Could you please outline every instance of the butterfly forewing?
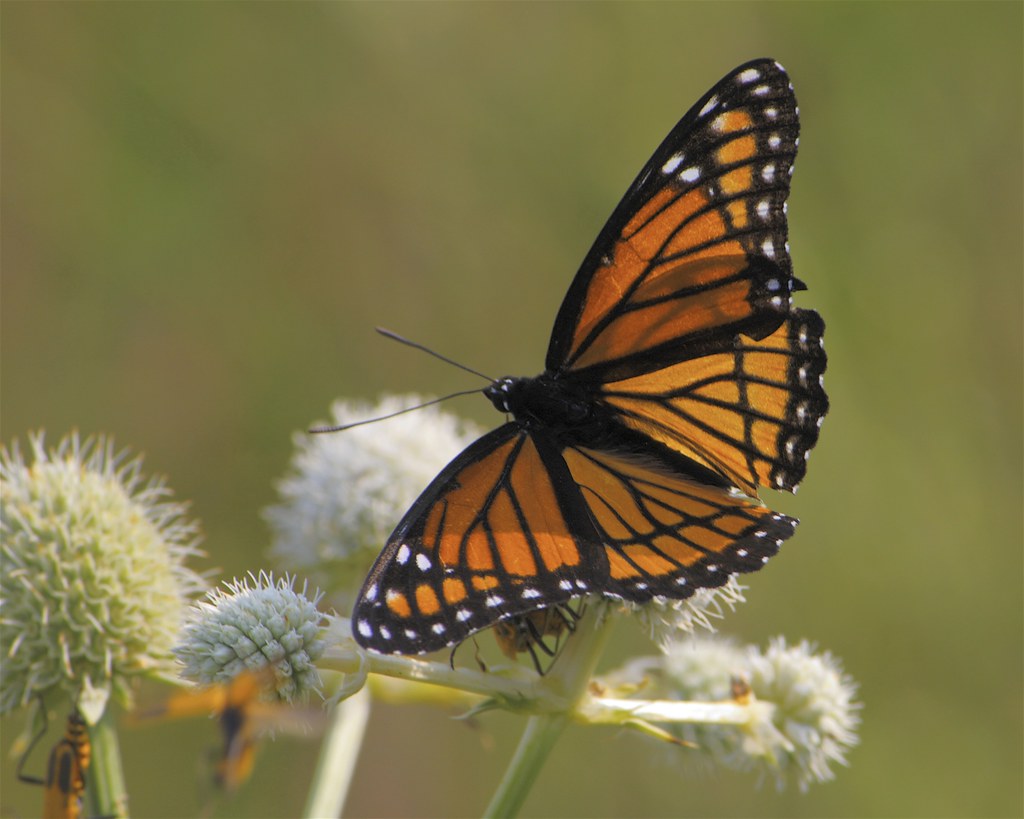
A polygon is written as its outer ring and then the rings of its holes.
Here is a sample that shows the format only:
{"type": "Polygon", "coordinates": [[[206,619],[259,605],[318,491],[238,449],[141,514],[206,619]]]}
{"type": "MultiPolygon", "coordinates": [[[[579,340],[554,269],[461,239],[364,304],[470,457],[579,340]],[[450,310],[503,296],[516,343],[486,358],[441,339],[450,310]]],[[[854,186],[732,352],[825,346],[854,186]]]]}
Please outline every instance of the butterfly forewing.
{"type": "Polygon", "coordinates": [[[599,236],[571,286],[557,318],[547,357],[548,371],[589,371],[590,379],[640,374],[701,350],[740,332],[758,339],[774,331],[785,315],[795,286],[788,254],[785,203],[799,132],[796,102],[787,76],[777,63],[762,59],[736,69],[698,102],[673,130],[637,178],[599,236]]]}
{"type": "Polygon", "coordinates": [[[531,436],[514,424],[507,424],[476,442],[454,460],[427,489],[399,524],[364,584],[353,615],[355,632],[362,645],[390,653],[420,653],[455,644],[476,630],[543,605],[559,603],[585,591],[582,578],[602,575],[603,557],[594,547],[594,537],[581,539],[578,532],[590,522],[578,518],[580,509],[566,509],[565,488],[574,484],[556,449],[543,435],[531,436]]]}

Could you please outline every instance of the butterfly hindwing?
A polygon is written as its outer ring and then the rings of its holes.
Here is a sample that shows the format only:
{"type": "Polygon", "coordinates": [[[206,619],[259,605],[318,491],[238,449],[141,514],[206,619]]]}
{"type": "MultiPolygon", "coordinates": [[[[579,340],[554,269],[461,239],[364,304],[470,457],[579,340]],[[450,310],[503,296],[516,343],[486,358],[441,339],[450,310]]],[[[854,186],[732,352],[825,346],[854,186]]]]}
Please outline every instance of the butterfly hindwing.
{"type": "Polygon", "coordinates": [[[548,371],[590,371],[590,379],[640,374],[687,356],[699,355],[739,332],[761,339],[776,329],[788,310],[791,291],[801,286],[793,279],[788,251],[785,206],[799,129],[796,101],[786,72],[774,61],[760,60],[741,66],[724,78],[683,117],[647,163],[598,237],[571,286],[556,319],[547,357],[548,371]]]}
{"type": "Polygon", "coordinates": [[[591,529],[579,506],[566,508],[566,490],[576,488],[564,462],[545,434],[532,435],[511,422],[478,440],[464,451],[432,482],[398,525],[365,581],[353,615],[354,631],[362,645],[387,653],[422,653],[458,643],[472,632],[543,605],[557,604],[583,593],[607,572],[602,551],[595,548],[594,537],[579,538],[579,532],[591,529]]]}
{"type": "Polygon", "coordinates": [[[602,399],[617,412],[621,423],[724,475],[734,484],[755,497],[758,486],[794,490],[805,474],[807,455],[816,442],[828,402],[821,380],[827,362],[822,342],[824,326],[817,312],[794,309],[773,334],[759,341],[739,335],[727,350],[677,363],[656,372],[601,384],[602,399]]]}
{"type": "Polygon", "coordinates": [[[683,599],[699,589],[724,585],[731,574],[759,570],[793,532],[798,521],[773,511],[728,487],[712,486],[682,475],[653,456],[636,456],[576,447],[566,449],[565,459],[608,558],[609,574],[601,583],[604,594],[641,602],[656,596],[683,599]]]}

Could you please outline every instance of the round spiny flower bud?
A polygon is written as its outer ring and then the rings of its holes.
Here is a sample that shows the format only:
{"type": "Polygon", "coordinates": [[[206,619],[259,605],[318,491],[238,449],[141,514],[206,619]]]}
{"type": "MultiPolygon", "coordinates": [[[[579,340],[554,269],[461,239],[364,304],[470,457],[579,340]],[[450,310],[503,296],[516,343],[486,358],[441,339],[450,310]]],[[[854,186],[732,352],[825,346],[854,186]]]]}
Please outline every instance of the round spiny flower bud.
{"type": "Polygon", "coordinates": [[[184,505],[167,501],[171,493],[159,478],[142,482],[139,459],[129,460],[102,437],[81,442],[75,433],[47,452],[41,434],[30,436],[31,463],[26,463],[16,443],[0,450],[0,546],[4,562],[0,578],[0,650],[4,659],[4,681],[0,698],[0,714],[39,699],[53,701],[61,694],[77,702],[83,691],[112,693],[125,703],[128,699],[128,676],[144,672],[173,673],[172,648],[189,598],[205,587],[201,577],[183,565],[186,557],[196,554],[196,526],[183,518],[184,505]]]}
{"type": "MultiPolygon", "coordinates": [[[[474,427],[433,405],[369,425],[326,434],[297,433],[290,474],[277,485],[282,501],[264,512],[273,532],[272,554],[285,568],[302,571],[331,592],[353,593],[401,516],[444,465],[478,435],[474,427]]],[[[375,405],[337,400],[332,407],[333,425],[342,425],[383,416],[423,402],[417,395],[386,397],[375,405]]]]}
{"type": "Polygon", "coordinates": [[[275,579],[271,573],[261,572],[243,579],[225,583],[225,588],[208,591],[206,601],[200,601],[192,607],[179,644],[173,651],[184,666],[183,676],[202,684],[229,681],[245,670],[256,671],[271,665],[276,673],[276,693],[279,698],[289,702],[319,690],[320,681],[315,662],[323,654],[326,644],[320,634],[329,619],[316,608],[322,594],[318,591],[309,598],[305,583],[299,592],[294,589],[294,578],[275,579]]]}

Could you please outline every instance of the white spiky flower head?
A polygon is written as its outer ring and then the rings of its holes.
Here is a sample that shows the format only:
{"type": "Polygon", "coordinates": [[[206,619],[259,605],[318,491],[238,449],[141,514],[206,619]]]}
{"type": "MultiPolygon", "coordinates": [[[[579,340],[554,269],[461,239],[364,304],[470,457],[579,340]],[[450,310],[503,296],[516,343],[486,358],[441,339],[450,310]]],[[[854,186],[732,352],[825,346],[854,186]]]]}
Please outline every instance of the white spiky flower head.
{"type": "MultiPolygon", "coordinates": [[[[783,638],[775,638],[765,652],[755,646],[741,648],[718,639],[698,638],[667,645],[659,669],[661,677],[656,683],[660,695],[686,700],[721,701],[734,696],[737,686],[748,691],[752,699],[772,707],[756,711],[765,716],[741,727],[709,724],[690,724],[677,727],[682,738],[696,744],[704,753],[695,757],[740,770],[756,770],[764,777],[773,778],[780,789],[790,780],[805,791],[811,783],[832,779],[834,764],[846,765],[846,752],[857,743],[860,704],[854,701],[856,686],[829,652],[817,653],[806,640],[789,647],[783,638]]],[[[655,667],[649,662],[644,669],[649,672],[655,667]]]]}
{"type": "Polygon", "coordinates": [[[309,594],[306,582],[296,591],[294,576],[275,579],[272,573],[260,571],[240,580],[236,579],[208,592],[206,600],[197,602],[191,609],[179,643],[173,651],[184,667],[181,675],[203,685],[230,681],[244,671],[258,672],[270,665],[275,670],[277,698],[290,702],[320,690],[320,678],[315,664],[327,646],[321,634],[329,619],[316,608],[323,595],[318,590],[309,594]]]}
{"type": "Polygon", "coordinates": [[[854,701],[857,686],[843,671],[840,662],[828,652],[815,653],[815,647],[804,639],[794,646],[788,646],[784,637],[774,638],[766,651],[748,648],[749,685],[759,698],[776,704],[773,725],[785,742],[754,735],[747,739],[747,754],[764,761],[765,772],[774,777],[780,789],[788,778],[795,780],[802,791],[812,783],[834,779],[832,764],[846,765],[846,753],[857,741],[860,704],[854,701]]]}
{"type": "Polygon", "coordinates": [[[0,714],[31,703],[89,699],[101,713],[110,694],[127,703],[131,676],[144,673],[171,674],[175,666],[171,650],[190,598],[206,587],[201,577],[185,565],[186,559],[197,554],[197,526],[184,518],[185,506],[169,500],[171,493],[160,478],[142,479],[140,458],[129,459],[125,451],[116,452],[111,441],[101,437],[80,440],[76,432],[64,438],[54,449],[46,450],[43,433],[29,435],[29,458],[23,457],[17,441],[0,450],[0,539],[4,566],[0,575],[0,650],[4,659],[4,678],[0,699],[0,714]]]}
{"type": "MultiPolygon", "coordinates": [[[[273,533],[272,555],[288,570],[301,571],[332,593],[352,593],[358,588],[368,567],[405,511],[446,463],[479,434],[474,426],[433,405],[370,425],[324,434],[298,433],[289,474],[277,484],[281,502],[264,511],[273,533]]],[[[424,401],[419,395],[387,396],[375,404],[353,401],[336,401],[332,407],[332,425],[342,425],[390,414],[424,401]]]]}
{"type": "Polygon", "coordinates": [[[682,600],[656,597],[643,604],[630,604],[642,623],[646,624],[653,638],[660,646],[665,647],[700,628],[715,632],[713,621],[724,618],[726,610],[732,611],[745,600],[743,592],[745,588],[737,580],[735,575],[730,575],[726,583],[718,587],[699,589],[689,597],[682,600]]]}

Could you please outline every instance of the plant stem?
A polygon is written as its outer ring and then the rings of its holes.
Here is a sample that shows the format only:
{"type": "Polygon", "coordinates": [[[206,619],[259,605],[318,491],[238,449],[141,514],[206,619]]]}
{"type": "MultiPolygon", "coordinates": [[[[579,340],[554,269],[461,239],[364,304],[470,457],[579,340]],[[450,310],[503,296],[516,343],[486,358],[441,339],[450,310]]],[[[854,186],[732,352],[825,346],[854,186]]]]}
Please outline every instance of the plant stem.
{"type": "Polygon", "coordinates": [[[484,814],[485,819],[503,819],[517,815],[551,750],[568,722],[568,716],[564,714],[546,714],[530,717],[508,769],[484,814]]]}
{"type": "Polygon", "coordinates": [[[116,817],[120,818],[128,816],[128,800],[124,779],[118,738],[112,708],[108,706],[100,720],[88,729],[92,749],[90,766],[86,774],[86,796],[89,807],[86,815],[116,817]]]}
{"type": "Polygon", "coordinates": [[[364,688],[335,707],[324,739],[305,810],[304,816],[322,819],[329,817],[340,817],[355,768],[370,711],[370,697],[368,689],[364,688]]]}
{"type": "Polygon", "coordinates": [[[609,629],[606,614],[607,606],[597,602],[592,607],[591,621],[581,620],[556,662],[557,667],[545,677],[540,687],[550,690],[566,702],[565,708],[562,712],[538,714],[530,718],[507,770],[483,816],[495,819],[506,819],[517,815],[556,741],[568,723],[581,700],[587,697],[587,688],[606,643],[609,629]]]}

